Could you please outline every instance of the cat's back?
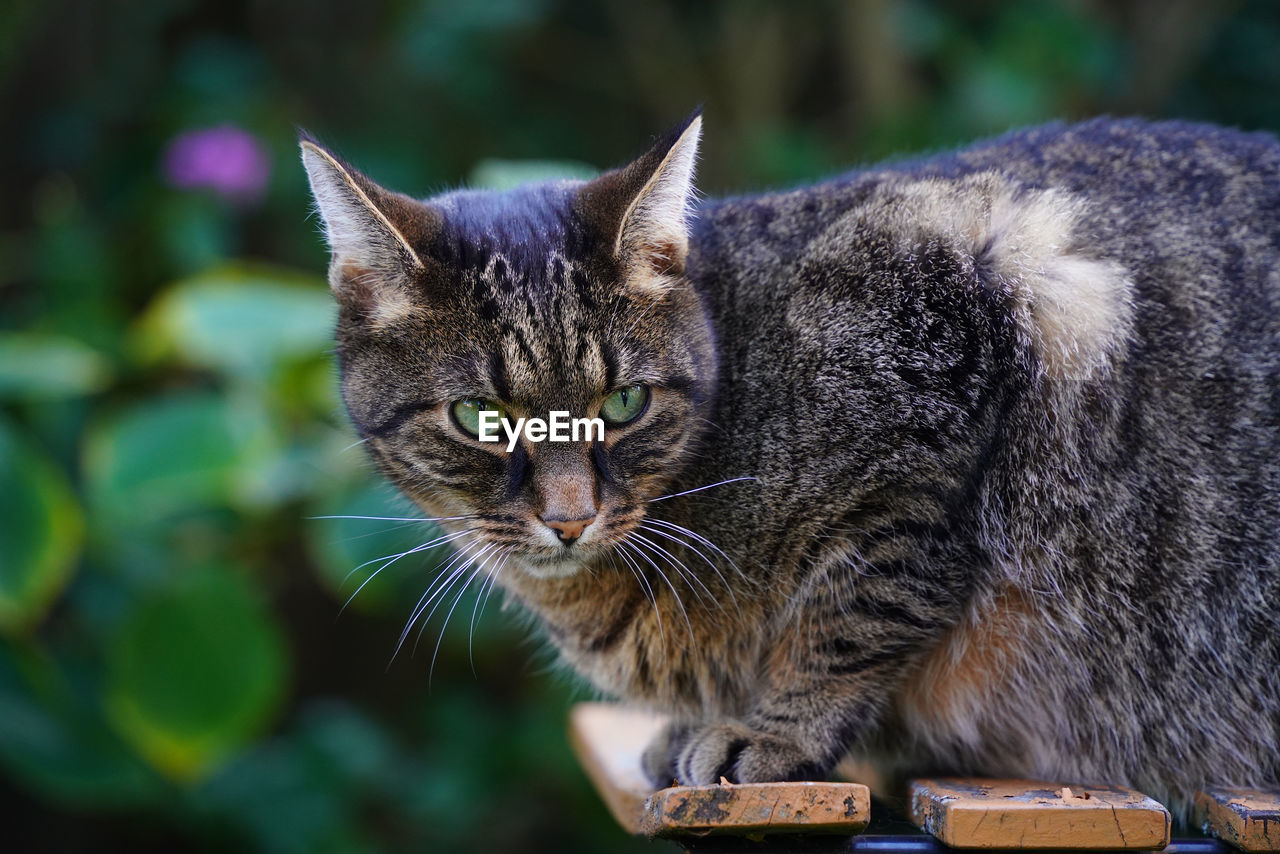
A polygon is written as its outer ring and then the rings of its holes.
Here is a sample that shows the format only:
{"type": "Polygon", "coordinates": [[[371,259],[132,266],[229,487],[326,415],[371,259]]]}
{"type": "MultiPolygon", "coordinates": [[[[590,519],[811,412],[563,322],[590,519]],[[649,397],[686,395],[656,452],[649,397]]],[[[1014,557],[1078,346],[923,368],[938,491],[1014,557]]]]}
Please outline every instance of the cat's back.
{"type": "Polygon", "coordinates": [[[1138,330],[1152,335],[1163,329],[1170,334],[1161,345],[1194,344],[1211,326],[1230,336],[1243,335],[1261,347],[1259,319],[1271,319],[1265,326],[1275,330],[1280,322],[1280,277],[1275,273],[1280,252],[1280,143],[1274,136],[1200,124],[1101,119],[1073,126],[1052,126],[1019,132],[918,167],[922,173],[948,176],[992,170],[1023,187],[1065,193],[1079,200],[1079,218],[1072,228],[1077,252],[1112,259],[1124,266],[1134,286],[1138,330]],[[1176,311],[1181,322],[1161,322],[1149,312],[1155,305],[1176,311]],[[1252,320],[1242,326],[1236,321],[1247,312],[1252,320]]]}
{"type": "Polygon", "coordinates": [[[1021,130],[952,151],[867,167],[826,181],[788,191],[707,201],[702,207],[694,244],[712,263],[734,267],[783,267],[803,255],[805,246],[845,214],[906,183],[933,180],[952,181],[979,174],[996,174],[1022,190],[1054,190],[1087,200],[1083,228],[1089,231],[1098,251],[1179,253],[1184,257],[1213,248],[1203,242],[1176,244],[1178,239],[1238,239],[1248,233],[1267,236],[1273,252],[1280,232],[1280,142],[1273,135],[1185,122],[1146,122],[1135,119],[1097,119],[1074,125],[1057,123],[1021,130]]]}
{"type": "MultiPolygon", "coordinates": [[[[763,307],[795,301],[797,288],[835,290],[823,269],[850,259],[871,269],[929,246],[943,246],[980,275],[993,249],[1029,259],[1085,259],[1110,266],[1113,274],[1091,288],[1104,313],[1124,310],[1115,338],[1128,338],[1134,355],[1182,352],[1208,369],[1212,361],[1280,370],[1280,171],[1280,141],[1270,135],[1190,123],[1099,119],[1075,125],[1054,124],[1017,131],[955,151],[871,167],[792,191],[710,201],[703,206],[695,229],[689,269],[726,325],[763,307]]],[[[1095,324],[1097,312],[1081,310],[1063,319],[1067,326],[1095,324]]],[[[1079,292],[1042,294],[1042,302],[1079,303],[1079,292]]],[[[837,298],[831,306],[856,311],[866,306],[837,298]]]]}

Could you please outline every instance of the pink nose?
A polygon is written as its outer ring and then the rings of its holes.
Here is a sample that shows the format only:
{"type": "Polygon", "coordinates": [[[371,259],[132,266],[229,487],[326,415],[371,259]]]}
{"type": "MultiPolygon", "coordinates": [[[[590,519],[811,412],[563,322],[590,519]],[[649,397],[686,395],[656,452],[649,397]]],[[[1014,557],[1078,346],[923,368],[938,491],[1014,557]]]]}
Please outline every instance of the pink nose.
{"type": "Polygon", "coordinates": [[[558,536],[562,542],[569,543],[579,538],[587,527],[597,518],[593,515],[586,518],[571,520],[547,519],[542,520],[546,526],[556,531],[558,536]]]}

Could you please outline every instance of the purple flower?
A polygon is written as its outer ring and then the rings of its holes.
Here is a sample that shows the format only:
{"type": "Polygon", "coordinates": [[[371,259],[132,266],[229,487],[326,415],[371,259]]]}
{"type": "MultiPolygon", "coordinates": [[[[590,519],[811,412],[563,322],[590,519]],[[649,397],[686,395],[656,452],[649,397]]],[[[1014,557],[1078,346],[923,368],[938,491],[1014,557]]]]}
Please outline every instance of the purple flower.
{"type": "Polygon", "coordinates": [[[258,200],[266,188],[271,165],[260,142],[248,131],[228,125],[210,128],[188,131],[176,136],[169,144],[164,157],[164,173],[170,185],[180,189],[210,188],[231,201],[248,204],[258,200]]]}

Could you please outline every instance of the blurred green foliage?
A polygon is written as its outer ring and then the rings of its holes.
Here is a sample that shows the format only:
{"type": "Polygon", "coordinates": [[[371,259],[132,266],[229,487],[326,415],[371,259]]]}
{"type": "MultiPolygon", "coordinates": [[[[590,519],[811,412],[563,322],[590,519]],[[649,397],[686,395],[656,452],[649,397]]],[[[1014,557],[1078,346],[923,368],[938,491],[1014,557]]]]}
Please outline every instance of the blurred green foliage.
{"type": "Polygon", "coordinates": [[[1203,119],[1253,128],[1280,128],[1280,7],[1266,2],[927,2],[649,2],[542,0],[340,2],[15,0],[0,6],[0,150],[6,203],[0,210],[0,784],[8,845],[46,850],[249,849],[272,851],[642,849],[615,830],[569,754],[561,731],[575,685],[537,672],[548,659],[517,622],[468,596],[460,601],[426,685],[439,617],[395,654],[403,625],[448,547],[391,558],[432,538],[429,524],[354,518],[413,514],[375,478],[342,417],[329,346],[333,310],[322,277],[326,264],[295,153],[295,124],[310,128],[383,183],[419,195],[461,182],[494,187],[559,175],[581,176],[624,159],[700,102],[707,112],[701,188],[714,193],[808,181],[884,156],[951,144],[1025,123],[1114,112],[1203,119]]]}

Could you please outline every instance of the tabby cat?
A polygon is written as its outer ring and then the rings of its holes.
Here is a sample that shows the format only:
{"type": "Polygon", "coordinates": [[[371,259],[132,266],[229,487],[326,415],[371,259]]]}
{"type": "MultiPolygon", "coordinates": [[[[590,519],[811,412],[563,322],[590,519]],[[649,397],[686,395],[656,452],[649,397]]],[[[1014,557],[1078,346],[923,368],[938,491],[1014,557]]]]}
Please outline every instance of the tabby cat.
{"type": "Polygon", "coordinates": [[[305,135],[301,152],[331,249],[343,398],[379,469],[444,527],[458,554],[432,592],[475,578],[494,583],[538,618],[565,659],[603,692],[674,715],[644,759],[654,784],[821,778],[850,750],[895,773],[947,772],[1131,785],[1180,809],[1203,784],[1280,784],[1280,145],[1273,137],[1189,124],[1110,120],[1027,129],[956,152],[862,171],[790,192],[702,202],[691,184],[702,122],[696,114],[631,164],[586,182],[539,183],[504,192],[457,190],[421,202],[381,188],[305,135]],[[558,411],[605,421],[603,441],[478,441],[478,414],[491,410],[512,421],[558,411]]]}

